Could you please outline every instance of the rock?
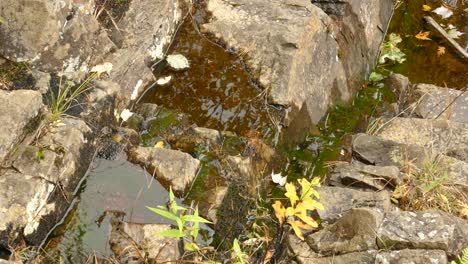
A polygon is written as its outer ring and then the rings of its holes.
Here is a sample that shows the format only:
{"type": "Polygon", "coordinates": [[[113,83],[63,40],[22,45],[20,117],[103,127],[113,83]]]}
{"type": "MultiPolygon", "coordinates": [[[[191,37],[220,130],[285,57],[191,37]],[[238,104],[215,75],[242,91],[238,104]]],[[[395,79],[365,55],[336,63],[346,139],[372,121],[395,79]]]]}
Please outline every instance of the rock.
{"type": "Polygon", "coordinates": [[[387,214],[381,226],[378,231],[378,246],[383,249],[389,248],[396,249],[434,249],[446,251],[449,256],[453,257],[459,254],[463,248],[468,242],[468,224],[467,222],[452,215],[444,214],[437,211],[416,212],[396,211],[387,214]]]}
{"type": "Polygon", "coordinates": [[[447,256],[443,250],[414,250],[406,249],[400,251],[380,252],[376,255],[375,262],[377,264],[404,264],[408,263],[421,264],[431,263],[438,264],[444,264],[448,263],[447,256]]]}
{"type": "Polygon", "coordinates": [[[353,190],[348,188],[334,187],[320,187],[316,189],[320,195],[320,202],[324,205],[324,210],[317,210],[317,211],[322,222],[333,223],[344,215],[348,211],[354,208],[367,208],[365,207],[374,208],[382,212],[386,212],[391,209],[390,194],[384,191],[380,192],[370,192],[353,190]]]}
{"type": "Polygon", "coordinates": [[[400,181],[399,176],[399,169],[394,166],[386,166],[382,167],[378,166],[362,165],[339,164],[334,167],[330,174],[331,185],[344,187],[342,186],[382,191],[386,187],[396,186],[396,183],[400,181]]]}
{"type": "Polygon", "coordinates": [[[151,69],[147,66],[153,62],[163,58],[166,47],[171,40],[182,14],[177,0],[144,0],[140,1],[130,1],[129,8],[125,15],[117,24],[122,34],[123,34],[121,48],[114,53],[109,55],[106,61],[113,63],[113,69],[110,74],[110,79],[114,82],[118,83],[121,87],[119,95],[121,101],[119,109],[123,109],[129,103],[135,90],[135,95],[140,95],[144,88],[148,87],[155,79],[151,69]]]}
{"type": "Polygon", "coordinates": [[[37,90],[43,94],[47,93],[47,92],[49,88],[51,79],[51,75],[48,73],[42,72],[37,70],[33,70],[31,73],[35,80],[35,90],[37,90]]]}
{"type": "Polygon", "coordinates": [[[45,0],[19,1],[11,0],[5,0],[0,3],[0,17],[4,18],[0,31],[0,54],[12,61],[21,62],[25,61],[45,72],[57,72],[62,71],[67,74],[71,74],[78,70],[85,72],[89,66],[101,60],[103,56],[114,46],[104,31],[100,29],[99,25],[93,14],[94,5],[87,1],[64,0],[59,2],[52,2],[45,0]]]}
{"type": "Polygon", "coordinates": [[[468,94],[460,90],[457,90],[439,87],[428,84],[418,84],[415,91],[419,97],[416,108],[416,114],[426,119],[435,119],[435,118],[468,124],[468,94]]]}
{"type": "Polygon", "coordinates": [[[377,248],[376,240],[377,236],[376,230],[379,228],[383,218],[383,213],[376,210],[365,208],[360,208],[356,209],[352,209],[336,222],[313,234],[307,237],[307,244],[317,253],[324,256],[331,256],[360,251],[364,251],[377,248]]]}
{"type": "MultiPolygon", "coordinates": [[[[424,147],[431,150],[432,154],[436,154],[440,153],[450,155],[451,152],[467,152],[468,146],[468,124],[461,123],[443,120],[436,120],[409,118],[394,118],[390,121],[384,118],[381,122],[385,125],[375,134],[384,139],[394,141],[406,145],[410,145],[412,144],[424,147]]],[[[468,157],[464,157],[460,160],[468,161],[468,157]]]]}
{"type": "Polygon", "coordinates": [[[7,170],[0,173],[0,246],[4,247],[13,246],[22,238],[26,236],[34,236],[39,233],[44,236],[49,231],[44,229],[44,225],[40,225],[42,218],[47,215],[56,210],[56,204],[47,202],[55,187],[55,186],[43,179],[27,175],[21,174],[12,170],[7,170]]]}
{"type": "Polygon", "coordinates": [[[220,143],[222,139],[221,133],[219,131],[212,129],[201,127],[197,127],[192,129],[195,134],[200,137],[208,140],[212,143],[217,144],[215,143],[220,143]]]}
{"type": "Polygon", "coordinates": [[[406,144],[402,144],[391,140],[387,140],[380,137],[363,134],[357,134],[353,136],[353,156],[359,160],[368,164],[379,166],[394,166],[401,167],[407,165],[405,164],[409,159],[414,164],[420,167],[430,156],[429,150],[428,150],[421,146],[406,144]]]}
{"type": "Polygon", "coordinates": [[[200,165],[200,161],[191,157],[190,155],[179,151],[161,148],[143,147],[138,147],[130,149],[129,153],[129,157],[131,161],[135,162],[147,167],[150,172],[155,174],[157,178],[163,185],[172,187],[172,190],[180,195],[190,187],[197,174],[200,165]]]}
{"type": "Polygon", "coordinates": [[[386,81],[386,85],[398,96],[397,106],[397,110],[398,114],[403,112],[405,109],[407,101],[409,97],[408,94],[410,90],[411,83],[410,83],[408,78],[407,77],[400,74],[397,74],[393,73],[388,77],[386,81]]]}
{"type": "Polygon", "coordinates": [[[30,175],[34,175],[42,178],[53,183],[57,183],[61,174],[58,166],[60,163],[58,155],[54,152],[46,149],[42,149],[36,146],[28,146],[14,162],[13,167],[23,174],[30,175]]]}
{"type": "Polygon", "coordinates": [[[202,29],[225,41],[227,45],[247,53],[249,58],[247,63],[262,86],[269,91],[269,99],[272,103],[292,106],[294,111],[291,120],[301,109],[305,109],[311,122],[317,123],[335,99],[350,100],[351,92],[373,66],[373,62],[383,35],[379,28],[386,28],[392,9],[392,1],[388,0],[363,4],[359,1],[349,1],[347,17],[342,17],[342,22],[335,22],[315,5],[303,0],[274,1],[258,0],[238,0],[234,1],[220,0],[212,0],[207,3],[207,10],[212,13],[212,19],[207,23],[202,25],[202,29]],[[351,29],[352,25],[359,25],[351,29]]]}
{"type": "Polygon", "coordinates": [[[0,161],[0,165],[16,147],[24,138],[27,134],[32,132],[39,123],[39,118],[40,112],[43,107],[41,93],[36,91],[24,90],[11,91],[11,92],[0,90],[0,161]]]}
{"type": "Polygon", "coordinates": [[[141,103],[143,104],[139,104],[136,109],[136,113],[140,114],[145,120],[152,118],[156,116],[161,108],[156,104],[148,103],[141,103]]]}
{"type": "Polygon", "coordinates": [[[113,252],[119,259],[119,263],[135,263],[131,261],[144,261],[150,259],[157,263],[174,261],[180,259],[181,251],[179,251],[179,238],[169,238],[156,235],[162,231],[172,229],[170,225],[162,224],[141,224],[118,222],[114,218],[112,221],[112,228],[109,240],[110,247],[113,252]]]}

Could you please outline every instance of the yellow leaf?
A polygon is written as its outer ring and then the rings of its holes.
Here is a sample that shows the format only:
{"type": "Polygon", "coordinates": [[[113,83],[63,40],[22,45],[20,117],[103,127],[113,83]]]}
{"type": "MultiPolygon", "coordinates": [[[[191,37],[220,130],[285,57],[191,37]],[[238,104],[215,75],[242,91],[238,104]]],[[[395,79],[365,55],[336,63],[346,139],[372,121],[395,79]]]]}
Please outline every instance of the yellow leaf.
{"type": "Polygon", "coordinates": [[[160,141],[156,143],[154,147],[155,148],[164,148],[164,142],[162,141],[160,141]]]}
{"type": "Polygon", "coordinates": [[[432,8],[428,5],[422,5],[422,10],[426,12],[430,11],[432,8]]]}
{"type": "Polygon", "coordinates": [[[297,226],[301,229],[306,230],[310,230],[308,231],[316,229],[316,227],[313,227],[304,223],[301,221],[295,221],[297,226]]]}
{"type": "Polygon", "coordinates": [[[289,223],[293,229],[293,230],[298,238],[302,240],[304,240],[303,234],[302,233],[298,225],[298,222],[300,221],[288,221],[288,225],[289,223]]]}
{"type": "Polygon", "coordinates": [[[275,202],[272,206],[275,212],[275,214],[278,219],[281,225],[283,222],[286,214],[286,210],[282,203],[279,201],[275,201],[275,202]]]}
{"type": "Polygon", "coordinates": [[[460,212],[459,213],[462,218],[467,219],[468,219],[468,204],[465,203],[461,201],[458,201],[458,204],[460,208],[460,212]]]}
{"type": "Polygon", "coordinates": [[[437,56],[439,57],[446,53],[445,47],[441,46],[440,45],[437,49],[437,56]]]}
{"type": "Polygon", "coordinates": [[[301,204],[308,210],[313,210],[317,209],[324,210],[324,208],[322,204],[320,202],[316,201],[309,197],[310,198],[303,199],[303,200],[301,204]]]}
{"type": "Polygon", "coordinates": [[[292,207],[288,207],[286,210],[286,216],[292,216],[296,214],[296,209],[292,207]]]}
{"type": "Polygon", "coordinates": [[[299,214],[294,215],[296,216],[300,219],[305,223],[308,225],[309,225],[314,228],[318,228],[318,224],[312,217],[308,216],[306,212],[304,212],[304,211],[299,214]]]}
{"type": "Polygon", "coordinates": [[[422,32],[422,31],[418,33],[415,37],[420,40],[432,40],[429,38],[428,37],[430,33],[430,31],[422,32]]]}
{"type": "Polygon", "coordinates": [[[287,183],[285,186],[286,190],[285,196],[289,198],[292,206],[295,206],[296,203],[299,199],[298,195],[297,197],[296,189],[295,185],[291,183],[287,183]]]}

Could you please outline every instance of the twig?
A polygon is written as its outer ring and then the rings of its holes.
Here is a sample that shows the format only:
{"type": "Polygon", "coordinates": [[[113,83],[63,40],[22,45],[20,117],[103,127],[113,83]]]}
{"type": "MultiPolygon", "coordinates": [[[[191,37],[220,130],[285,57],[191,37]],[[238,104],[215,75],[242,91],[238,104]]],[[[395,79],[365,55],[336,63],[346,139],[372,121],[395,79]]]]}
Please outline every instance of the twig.
{"type": "Polygon", "coordinates": [[[468,52],[463,48],[452,38],[451,38],[445,30],[431,17],[429,16],[425,16],[424,18],[426,22],[433,26],[443,37],[447,39],[452,46],[466,59],[468,59],[468,52]]]}

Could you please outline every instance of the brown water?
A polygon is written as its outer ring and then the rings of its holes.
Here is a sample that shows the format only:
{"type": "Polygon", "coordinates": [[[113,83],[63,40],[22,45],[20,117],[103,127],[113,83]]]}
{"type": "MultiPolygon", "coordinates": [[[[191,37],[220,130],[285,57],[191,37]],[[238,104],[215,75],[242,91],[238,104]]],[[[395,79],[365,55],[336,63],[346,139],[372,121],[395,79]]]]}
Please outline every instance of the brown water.
{"type": "Polygon", "coordinates": [[[442,1],[434,0],[412,0],[403,2],[396,10],[389,28],[389,33],[393,32],[399,34],[403,40],[399,47],[406,55],[406,62],[388,67],[392,71],[408,76],[412,83],[429,83],[444,87],[462,88],[468,86],[468,59],[463,59],[451,45],[431,26],[423,21],[423,17],[429,15],[445,28],[450,24],[454,26],[461,32],[466,32],[460,38],[455,40],[463,47],[468,47],[468,39],[466,33],[468,30],[468,12],[464,11],[468,6],[468,1],[459,1],[458,8],[451,8],[455,14],[447,19],[443,19],[438,15],[432,12],[426,12],[422,11],[422,5],[429,5],[433,10],[442,5],[442,1]],[[421,32],[425,32],[430,30],[429,40],[419,40],[414,36],[421,32]],[[438,57],[437,52],[438,47],[444,47],[446,52],[438,57]]]}
{"type": "Polygon", "coordinates": [[[268,112],[274,115],[275,109],[267,105],[261,90],[257,87],[245,69],[242,59],[236,54],[228,52],[223,48],[197,32],[189,19],[183,25],[177,35],[169,54],[183,54],[190,62],[190,69],[178,72],[171,70],[168,65],[155,72],[157,77],[173,76],[171,82],[163,86],[156,86],[144,96],[142,102],[155,103],[187,114],[192,122],[202,127],[207,127],[223,131],[231,131],[243,136],[251,129],[257,129],[265,136],[270,136],[273,132],[268,112]]]}

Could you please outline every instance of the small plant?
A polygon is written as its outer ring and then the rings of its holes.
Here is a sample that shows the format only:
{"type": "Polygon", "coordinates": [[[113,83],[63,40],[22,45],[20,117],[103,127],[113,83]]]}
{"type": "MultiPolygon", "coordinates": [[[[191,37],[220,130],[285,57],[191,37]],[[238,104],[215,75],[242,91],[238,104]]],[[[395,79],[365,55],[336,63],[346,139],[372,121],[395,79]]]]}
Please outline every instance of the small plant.
{"type": "Polygon", "coordinates": [[[58,88],[56,93],[53,89],[49,89],[48,95],[46,99],[51,113],[52,114],[51,119],[52,122],[56,121],[62,115],[68,110],[72,107],[72,103],[81,95],[92,88],[90,83],[94,78],[95,74],[92,74],[76,87],[74,85],[72,82],[65,81],[61,77],[58,88]]]}
{"type": "Polygon", "coordinates": [[[446,212],[455,214],[461,217],[466,217],[465,209],[468,202],[468,196],[463,190],[463,186],[459,185],[450,173],[449,168],[451,164],[450,160],[442,156],[430,157],[427,161],[423,162],[422,169],[407,161],[399,162],[403,164],[406,177],[402,182],[395,190],[392,199],[395,202],[405,209],[425,210],[426,209],[439,209],[446,212]]]}
{"type": "Polygon", "coordinates": [[[302,230],[313,230],[318,228],[318,222],[308,215],[308,211],[319,209],[323,210],[323,205],[313,198],[319,199],[320,197],[318,192],[314,188],[320,186],[320,178],[314,178],[311,182],[304,178],[297,181],[301,187],[300,196],[297,195],[296,186],[292,183],[286,183],[285,187],[286,191],[285,195],[289,200],[289,206],[286,208],[278,199],[272,206],[280,224],[282,224],[286,221],[293,229],[297,237],[304,241],[302,230]]]}
{"type": "Polygon", "coordinates": [[[211,222],[199,216],[198,209],[197,207],[193,208],[194,207],[186,208],[178,205],[176,201],[173,193],[171,187],[169,193],[169,199],[170,197],[168,208],[161,206],[157,206],[157,208],[147,207],[148,209],[161,216],[168,219],[176,222],[178,229],[172,229],[163,231],[157,234],[165,237],[184,238],[184,246],[185,250],[190,251],[196,251],[200,250],[200,249],[196,242],[200,228],[199,224],[204,223],[211,224],[211,222]]]}
{"type": "Polygon", "coordinates": [[[391,61],[399,63],[403,63],[406,60],[405,55],[397,46],[398,44],[402,42],[402,40],[400,36],[394,33],[391,33],[388,38],[388,41],[383,43],[380,49],[381,51],[381,55],[379,59],[379,63],[381,64],[385,63],[387,59],[391,61]]]}
{"type": "Polygon", "coordinates": [[[466,248],[462,250],[462,254],[463,255],[459,256],[457,261],[451,261],[451,264],[468,264],[468,248],[466,248]]]}
{"type": "Polygon", "coordinates": [[[233,243],[232,252],[232,259],[234,264],[245,264],[248,257],[246,253],[243,252],[241,248],[237,239],[234,239],[233,243]]]}

